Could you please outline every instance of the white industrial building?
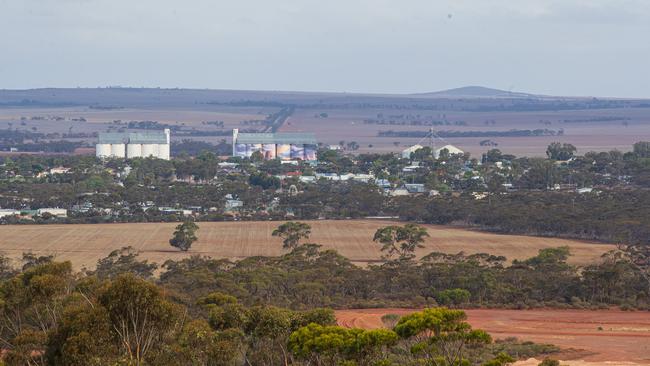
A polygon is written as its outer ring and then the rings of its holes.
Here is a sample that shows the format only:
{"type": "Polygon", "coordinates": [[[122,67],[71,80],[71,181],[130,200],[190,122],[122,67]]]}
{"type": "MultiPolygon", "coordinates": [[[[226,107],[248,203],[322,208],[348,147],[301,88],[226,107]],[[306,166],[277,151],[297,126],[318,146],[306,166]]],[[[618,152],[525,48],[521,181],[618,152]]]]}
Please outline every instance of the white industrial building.
{"type": "Polygon", "coordinates": [[[96,156],[99,158],[140,158],[153,157],[166,160],[170,160],[170,129],[165,129],[164,131],[137,133],[100,133],[98,142],[96,145],[96,156]]]}
{"type": "Polygon", "coordinates": [[[439,158],[440,154],[443,150],[447,150],[450,156],[451,155],[460,155],[464,154],[464,151],[452,145],[446,145],[442,147],[435,150],[434,151],[434,156],[437,160],[439,158]]]}
{"type": "MultiPolygon", "coordinates": [[[[441,151],[446,150],[448,151],[449,155],[464,154],[464,151],[452,145],[446,145],[434,150],[433,151],[434,158],[438,159],[440,155],[441,151]]],[[[416,144],[402,151],[401,156],[406,159],[410,158],[412,153],[416,152],[418,150],[423,148],[423,146],[416,144]]]]}
{"type": "Polygon", "coordinates": [[[413,153],[418,150],[423,148],[423,146],[416,144],[403,150],[401,154],[403,159],[410,159],[412,153],[413,153]]]}
{"type": "Polygon", "coordinates": [[[265,159],[278,159],[287,161],[295,160],[316,161],[318,146],[315,137],[312,133],[298,133],[294,132],[286,133],[239,133],[239,129],[233,129],[233,156],[245,158],[250,158],[256,152],[260,152],[265,159]]]}

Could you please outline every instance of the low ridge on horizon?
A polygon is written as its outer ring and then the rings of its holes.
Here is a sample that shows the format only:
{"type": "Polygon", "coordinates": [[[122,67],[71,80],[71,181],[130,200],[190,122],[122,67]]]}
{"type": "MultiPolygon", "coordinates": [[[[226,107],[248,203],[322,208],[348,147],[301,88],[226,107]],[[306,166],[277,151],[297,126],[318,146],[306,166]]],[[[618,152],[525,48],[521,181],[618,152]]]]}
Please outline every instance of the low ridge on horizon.
{"type": "Polygon", "coordinates": [[[481,86],[469,85],[471,86],[466,86],[439,91],[411,94],[417,96],[440,97],[463,97],[486,98],[516,97],[538,97],[539,95],[521,92],[515,92],[481,86]]]}

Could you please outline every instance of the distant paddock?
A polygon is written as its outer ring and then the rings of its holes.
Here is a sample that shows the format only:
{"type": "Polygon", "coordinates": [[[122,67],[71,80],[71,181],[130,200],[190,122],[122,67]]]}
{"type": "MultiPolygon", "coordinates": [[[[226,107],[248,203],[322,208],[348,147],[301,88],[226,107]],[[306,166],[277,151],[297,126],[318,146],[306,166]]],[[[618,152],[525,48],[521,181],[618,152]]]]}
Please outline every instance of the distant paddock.
{"type": "MultiPolygon", "coordinates": [[[[58,260],[70,260],[76,268],[93,268],[98,260],[116,249],[129,245],[140,251],[141,257],[159,263],[169,259],[177,260],[193,254],[198,254],[218,258],[240,259],[252,256],[276,256],[285,253],[280,238],[270,236],[272,232],[280,223],[271,221],[257,222],[241,222],[200,222],[197,234],[199,239],[187,253],[180,252],[167,243],[177,223],[38,225],[0,225],[0,252],[11,258],[19,259],[23,252],[31,251],[39,255],[55,255],[58,260]]],[[[426,240],[424,248],[417,251],[420,256],[435,251],[450,253],[472,253],[483,252],[496,255],[502,255],[510,259],[523,259],[536,255],[539,249],[569,245],[572,255],[570,262],[576,264],[586,264],[595,261],[605,252],[615,248],[611,245],[564,239],[495,234],[437,225],[425,225],[431,237],[426,240]]],[[[348,220],[342,221],[324,220],[308,222],[313,227],[310,242],[321,244],[325,249],[334,249],[360,266],[380,260],[379,245],[371,240],[377,228],[395,223],[390,221],[370,220],[348,220]]]]}

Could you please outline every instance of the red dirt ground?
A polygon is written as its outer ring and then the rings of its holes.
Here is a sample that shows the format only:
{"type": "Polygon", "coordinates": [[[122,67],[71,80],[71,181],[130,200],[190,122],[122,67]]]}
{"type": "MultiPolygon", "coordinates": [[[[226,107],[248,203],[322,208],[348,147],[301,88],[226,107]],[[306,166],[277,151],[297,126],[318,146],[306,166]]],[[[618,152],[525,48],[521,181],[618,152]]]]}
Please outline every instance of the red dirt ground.
{"type": "MultiPolygon", "coordinates": [[[[592,365],[622,365],[628,362],[645,365],[650,363],[650,312],[626,312],[618,310],[563,310],[547,309],[525,310],[481,309],[466,310],[469,321],[473,327],[486,330],[495,338],[515,337],[540,343],[554,344],[564,349],[572,349],[568,352],[562,352],[558,357],[568,360],[581,360],[595,363],[592,365]],[[600,326],[604,330],[597,330],[600,326]]],[[[381,316],[391,313],[403,315],[415,311],[411,309],[359,309],[357,310],[341,310],[336,312],[339,324],[348,327],[358,327],[370,329],[382,327],[381,316]]],[[[569,365],[584,363],[568,361],[569,365]]]]}

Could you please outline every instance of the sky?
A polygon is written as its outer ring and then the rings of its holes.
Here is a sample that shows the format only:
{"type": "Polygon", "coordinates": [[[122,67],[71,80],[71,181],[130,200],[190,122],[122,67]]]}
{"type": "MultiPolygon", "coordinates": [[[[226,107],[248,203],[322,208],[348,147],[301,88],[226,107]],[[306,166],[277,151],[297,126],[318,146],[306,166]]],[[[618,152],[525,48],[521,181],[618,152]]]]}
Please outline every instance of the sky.
{"type": "Polygon", "coordinates": [[[0,89],[19,89],[49,87],[97,87],[112,86],[391,93],[419,93],[473,85],[549,95],[619,97],[650,97],[650,0],[221,0],[0,0],[0,89]]]}

